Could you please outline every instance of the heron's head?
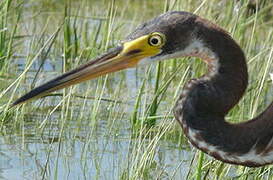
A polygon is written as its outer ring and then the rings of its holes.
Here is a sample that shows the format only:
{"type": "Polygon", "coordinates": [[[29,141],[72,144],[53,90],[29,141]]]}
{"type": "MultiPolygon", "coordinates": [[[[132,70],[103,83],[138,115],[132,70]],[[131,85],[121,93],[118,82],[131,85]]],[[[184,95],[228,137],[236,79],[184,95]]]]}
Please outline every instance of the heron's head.
{"type": "Polygon", "coordinates": [[[159,16],[145,23],[140,26],[115,48],[110,49],[107,53],[85,64],[35,88],[14,102],[12,106],[23,103],[31,99],[44,96],[51,92],[91,79],[113,72],[128,68],[134,67],[140,64],[146,64],[155,61],[189,55],[194,49],[194,47],[190,47],[194,39],[195,25],[197,16],[186,12],[170,12],[159,16]]]}

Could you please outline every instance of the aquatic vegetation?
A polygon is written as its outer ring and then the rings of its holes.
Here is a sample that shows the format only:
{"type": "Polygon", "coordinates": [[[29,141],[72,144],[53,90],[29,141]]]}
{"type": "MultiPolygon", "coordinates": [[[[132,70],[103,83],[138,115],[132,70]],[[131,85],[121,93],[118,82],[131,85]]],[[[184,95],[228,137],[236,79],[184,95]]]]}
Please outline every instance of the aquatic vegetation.
{"type": "Polygon", "coordinates": [[[173,116],[172,108],[183,85],[191,78],[198,77],[205,73],[207,66],[194,58],[176,59],[158,64],[131,69],[106,76],[52,94],[47,97],[9,110],[9,105],[20,96],[34,87],[93,58],[115,45],[139,24],[168,10],[183,10],[193,12],[218,24],[229,32],[245,51],[248,60],[249,86],[243,99],[228,115],[228,120],[232,122],[253,117],[263,110],[273,99],[272,94],[273,90],[272,81],[267,81],[270,76],[272,80],[273,58],[273,28],[272,3],[266,0],[250,9],[247,1],[193,1],[189,0],[161,1],[156,0],[122,1],[94,0],[73,1],[65,0],[57,1],[51,0],[21,1],[1,0],[0,5],[0,79],[1,83],[0,90],[0,177],[10,179],[14,176],[31,179],[223,179],[227,177],[237,179],[271,179],[272,175],[271,165],[260,168],[248,168],[226,164],[210,158],[190,146],[173,116]]]}

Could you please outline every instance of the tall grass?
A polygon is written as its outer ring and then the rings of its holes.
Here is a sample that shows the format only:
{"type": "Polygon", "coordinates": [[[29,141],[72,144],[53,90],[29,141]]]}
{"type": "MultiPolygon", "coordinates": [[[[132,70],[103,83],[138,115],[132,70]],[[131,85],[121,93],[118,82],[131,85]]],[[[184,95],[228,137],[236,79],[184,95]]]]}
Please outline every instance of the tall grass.
{"type": "MultiPolygon", "coordinates": [[[[99,55],[107,49],[114,46],[140,23],[163,12],[171,10],[183,10],[193,12],[218,24],[228,31],[241,46],[247,55],[250,78],[250,84],[245,95],[238,105],[228,114],[227,120],[234,123],[249,119],[260,113],[272,100],[272,85],[269,74],[273,72],[273,22],[272,13],[273,3],[269,1],[262,1],[254,6],[257,10],[249,9],[249,1],[194,1],[190,0],[156,1],[105,1],[61,1],[45,0],[36,2],[1,0],[0,5],[0,69],[1,79],[0,106],[1,110],[0,131],[0,152],[5,155],[0,157],[5,162],[5,156],[15,161],[15,167],[7,167],[13,172],[17,166],[23,167],[19,172],[22,177],[26,174],[34,179],[113,179],[249,179],[270,179],[272,175],[271,165],[261,168],[248,168],[226,164],[213,159],[191,147],[185,138],[178,124],[174,119],[172,109],[183,85],[191,78],[200,76],[206,72],[206,66],[196,58],[175,59],[144,67],[108,75],[55,93],[46,98],[34,101],[8,111],[9,103],[32,88],[99,55]]],[[[4,178],[10,178],[12,174],[5,170],[4,178]]]]}

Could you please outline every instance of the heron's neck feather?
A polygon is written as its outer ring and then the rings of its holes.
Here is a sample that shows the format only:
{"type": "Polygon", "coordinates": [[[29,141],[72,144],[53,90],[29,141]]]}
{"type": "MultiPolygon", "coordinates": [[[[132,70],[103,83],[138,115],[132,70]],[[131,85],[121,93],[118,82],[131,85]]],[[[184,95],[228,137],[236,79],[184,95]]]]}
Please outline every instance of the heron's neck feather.
{"type": "Polygon", "coordinates": [[[227,35],[220,38],[216,36],[205,36],[202,40],[203,45],[192,51],[187,55],[200,57],[208,64],[209,72],[201,78],[190,80],[186,85],[183,92],[180,97],[175,108],[175,116],[181,125],[186,135],[191,140],[192,144],[218,159],[231,163],[249,166],[259,166],[265,164],[271,163],[273,159],[273,104],[270,105],[268,109],[257,118],[244,123],[236,124],[231,124],[225,121],[225,116],[229,111],[233,107],[237,104],[245,91],[248,79],[247,68],[244,54],[239,46],[227,35]]]}

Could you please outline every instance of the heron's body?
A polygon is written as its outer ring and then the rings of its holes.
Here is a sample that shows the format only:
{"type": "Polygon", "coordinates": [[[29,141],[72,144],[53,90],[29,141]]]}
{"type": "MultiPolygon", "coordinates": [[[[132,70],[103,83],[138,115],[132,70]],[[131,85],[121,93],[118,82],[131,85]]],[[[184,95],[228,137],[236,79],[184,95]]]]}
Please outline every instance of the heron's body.
{"type": "Polygon", "coordinates": [[[191,56],[199,57],[205,61],[208,65],[208,73],[199,79],[192,79],[185,86],[174,108],[175,117],[181,126],[185,134],[193,145],[217,159],[230,163],[248,166],[259,166],[271,163],[273,162],[273,103],[260,115],[252,120],[237,124],[231,124],[225,121],[225,117],[229,110],[236,105],[244,93],[247,86],[248,80],[247,68],[244,53],[234,40],[223,30],[210,22],[190,13],[184,12],[168,12],[140,26],[117,48],[110,51],[105,55],[100,57],[93,61],[52,80],[47,83],[36,88],[16,101],[13,105],[20,104],[31,98],[41,96],[45,94],[85,80],[94,78],[101,75],[137,65],[139,63],[178,57],[191,56]]]}

